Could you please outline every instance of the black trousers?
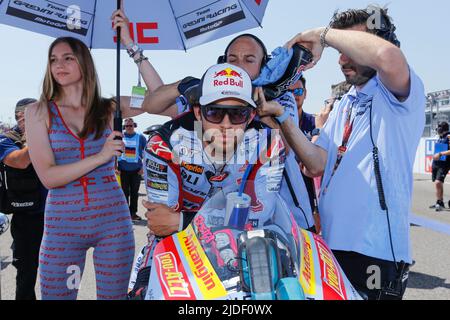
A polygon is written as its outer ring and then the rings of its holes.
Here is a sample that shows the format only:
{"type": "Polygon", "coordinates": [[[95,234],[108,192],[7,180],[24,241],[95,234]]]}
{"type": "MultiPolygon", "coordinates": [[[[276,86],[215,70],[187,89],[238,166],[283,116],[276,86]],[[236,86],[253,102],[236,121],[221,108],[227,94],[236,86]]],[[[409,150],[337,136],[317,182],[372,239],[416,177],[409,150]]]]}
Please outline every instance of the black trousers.
{"type": "Polygon", "coordinates": [[[333,253],[347,277],[357,291],[365,295],[368,300],[400,300],[402,299],[406,289],[408,278],[407,268],[400,286],[398,296],[387,295],[383,294],[386,291],[382,289],[390,282],[394,282],[398,277],[397,270],[394,263],[391,261],[382,260],[367,256],[354,252],[350,252],[333,250],[333,253]],[[374,281],[374,267],[380,270],[379,288],[373,288],[374,281]]]}
{"type": "Polygon", "coordinates": [[[17,269],[16,284],[16,300],[36,300],[35,287],[39,262],[39,252],[43,234],[44,226],[44,213],[34,214],[29,214],[24,213],[20,214],[13,214],[11,225],[11,233],[13,240],[13,266],[17,269]]]}
{"type": "Polygon", "coordinates": [[[135,171],[121,171],[121,185],[129,206],[131,215],[135,215],[137,213],[138,205],[138,196],[141,179],[141,175],[139,175],[139,170],[135,171]]]}

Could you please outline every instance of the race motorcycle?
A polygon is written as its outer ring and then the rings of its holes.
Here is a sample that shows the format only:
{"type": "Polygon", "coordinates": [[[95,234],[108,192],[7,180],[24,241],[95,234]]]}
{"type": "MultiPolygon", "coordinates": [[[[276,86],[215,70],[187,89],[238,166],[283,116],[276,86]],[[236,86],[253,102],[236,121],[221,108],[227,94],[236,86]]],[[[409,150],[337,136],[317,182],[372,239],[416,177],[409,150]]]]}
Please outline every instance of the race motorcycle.
{"type": "Polygon", "coordinates": [[[136,269],[137,276],[133,280],[134,288],[129,295],[129,299],[162,300],[351,300],[358,300],[362,298],[353,287],[343,272],[333,254],[321,237],[298,227],[293,216],[281,197],[277,198],[276,208],[271,221],[260,228],[253,230],[250,223],[241,228],[226,223],[225,207],[226,203],[225,195],[220,192],[206,202],[187,229],[162,240],[155,246],[148,245],[137,260],[136,269]]]}

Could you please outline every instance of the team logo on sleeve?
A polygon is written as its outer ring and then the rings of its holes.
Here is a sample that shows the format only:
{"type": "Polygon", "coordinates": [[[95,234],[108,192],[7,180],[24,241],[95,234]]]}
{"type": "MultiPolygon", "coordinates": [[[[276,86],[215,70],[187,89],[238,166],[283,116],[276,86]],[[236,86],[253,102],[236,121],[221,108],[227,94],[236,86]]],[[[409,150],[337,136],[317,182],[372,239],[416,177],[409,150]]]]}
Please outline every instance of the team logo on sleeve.
{"type": "Polygon", "coordinates": [[[156,156],[165,160],[171,161],[172,159],[172,153],[167,144],[163,141],[161,137],[157,135],[154,135],[150,140],[147,145],[147,152],[156,155],[156,156]]]}

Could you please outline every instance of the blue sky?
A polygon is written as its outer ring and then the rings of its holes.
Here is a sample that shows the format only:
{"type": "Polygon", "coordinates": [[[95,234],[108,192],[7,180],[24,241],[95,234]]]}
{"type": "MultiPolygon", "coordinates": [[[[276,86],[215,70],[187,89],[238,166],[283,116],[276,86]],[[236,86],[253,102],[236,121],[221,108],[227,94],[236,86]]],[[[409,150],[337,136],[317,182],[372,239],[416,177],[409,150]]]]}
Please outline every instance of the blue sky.
{"type": "MultiPolygon", "coordinates": [[[[450,88],[450,18],[450,2],[446,0],[430,0],[426,2],[399,0],[392,0],[388,2],[377,2],[381,5],[388,4],[389,11],[397,27],[397,34],[402,44],[402,48],[411,66],[423,80],[427,92],[441,90],[450,88]]],[[[0,38],[2,42],[0,53],[0,120],[7,121],[13,119],[14,102],[26,96],[35,97],[39,96],[45,69],[47,49],[53,38],[5,26],[0,25],[0,38]]],[[[317,0],[313,1],[291,0],[270,0],[263,22],[263,28],[250,30],[264,41],[271,52],[276,46],[282,45],[298,32],[311,28],[326,25],[335,9],[362,8],[373,1],[355,0],[340,1],[334,0],[317,0]]],[[[159,72],[164,82],[169,83],[190,75],[200,77],[207,67],[215,63],[218,55],[222,53],[232,36],[189,50],[186,54],[182,51],[146,51],[147,56],[159,72]]],[[[338,67],[338,53],[332,49],[328,49],[315,69],[306,72],[308,93],[304,108],[308,112],[315,113],[322,107],[323,101],[330,96],[330,86],[343,80],[343,76],[338,67]]],[[[115,94],[115,58],[113,50],[92,50],[100,79],[103,95],[108,97],[115,94]]],[[[122,53],[122,95],[130,95],[131,87],[137,83],[137,69],[125,53],[122,53]]],[[[164,122],[165,118],[145,114],[136,119],[142,132],[150,124],[164,122]]]]}

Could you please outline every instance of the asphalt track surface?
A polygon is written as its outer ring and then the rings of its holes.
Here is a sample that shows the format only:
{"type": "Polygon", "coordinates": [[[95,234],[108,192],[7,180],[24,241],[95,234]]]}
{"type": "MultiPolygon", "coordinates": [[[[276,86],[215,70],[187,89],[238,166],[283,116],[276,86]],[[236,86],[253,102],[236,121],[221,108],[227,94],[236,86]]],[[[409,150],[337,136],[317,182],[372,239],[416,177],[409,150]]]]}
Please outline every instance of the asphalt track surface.
{"type": "MultiPolygon", "coordinates": [[[[435,203],[434,188],[429,175],[415,175],[412,211],[412,221],[411,234],[414,259],[416,263],[411,270],[408,288],[405,295],[405,300],[450,300],[450,209],[440,212],[429,209],[430,204],[435,203]]],[[[13,300],[15,293],[15,282],[16,270],[11,264],[12,257],[10,248],[12,241],[9,231],[0,237],[0,256],[3,261],[1,274],[1,298],[5,300],[13,300]]],[[[87,261],[78,297],[81,300],[96,300],[95,277],[92,259],[92,249],[87,254],[87,261]]],[[[142,221],[134,225],[136,244],[136,254],[146,240],[146,222],[142,221]]],[[[445,201],[450,200],[450,178],[449,183],[445,185],[445,201]]],[[[139,214],[143,217],[145,209],[139,204],[139,214]]],[[[37,296],[40,297],[39,282],[36,287],[37,296]]]]}

